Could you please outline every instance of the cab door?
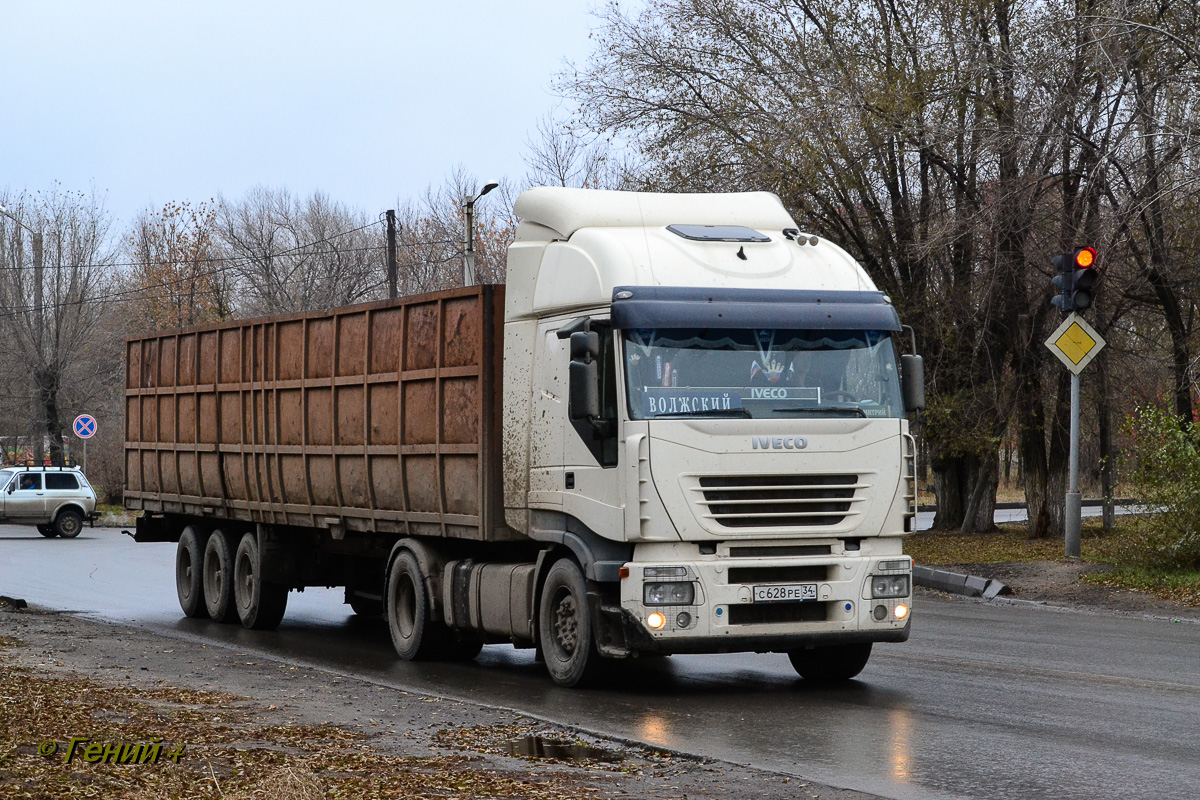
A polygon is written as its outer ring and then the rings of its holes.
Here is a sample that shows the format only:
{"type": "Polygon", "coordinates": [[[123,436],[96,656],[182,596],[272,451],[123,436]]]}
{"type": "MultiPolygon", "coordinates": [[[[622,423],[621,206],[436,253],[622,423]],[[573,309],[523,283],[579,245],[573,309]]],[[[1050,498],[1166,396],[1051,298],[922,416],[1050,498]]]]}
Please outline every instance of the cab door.
{"type": "MultiPolygon", "coordinates": [[[[619,417],[616,378],[614,333],[606,320],[598,319],[592,321],[592,330],[599,334],[600,346],[598,371],[601,418],[594,421],[567,421],[563,443],[564,487],[563,510],[605,538],[617,541],[625,540],[622,472],[618,469],[619,447],[619,417]]],[[[563,340],[554,365],[567,383],[570,356],[569,340],[563,340]]]]}
{"type": "Polygon", "coordinates": [[[31,520],[41,523],[45,521],[46,513],[46,501],[43,483],[43,475],[38,472],[21,472],[16,475],[6,490],[5,516],[12,521],[31,520]]]}

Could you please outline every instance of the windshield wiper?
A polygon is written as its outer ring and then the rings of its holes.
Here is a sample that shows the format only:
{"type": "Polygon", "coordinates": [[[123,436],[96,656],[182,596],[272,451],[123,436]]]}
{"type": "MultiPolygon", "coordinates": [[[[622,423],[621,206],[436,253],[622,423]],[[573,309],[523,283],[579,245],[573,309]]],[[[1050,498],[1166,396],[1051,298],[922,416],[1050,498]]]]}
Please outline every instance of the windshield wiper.
{"type": "Polygon", "coordinates": [[[714,409],[702,410],[691,412],[680,412],[660,414],[656,414],[650,419],[708,416],[733,416],[747,418],[753,418],[753,416],[745,407],[731,408],[725,409],[714,409]]]}
{"type": "Polygon", "coordinates": [[[865,418],[868,418],[866,413],[860,406],[803,406],[801,407],[778,407],[771,409],[775,413],[800,412],[809,414],[838,413],[865,418]]]}

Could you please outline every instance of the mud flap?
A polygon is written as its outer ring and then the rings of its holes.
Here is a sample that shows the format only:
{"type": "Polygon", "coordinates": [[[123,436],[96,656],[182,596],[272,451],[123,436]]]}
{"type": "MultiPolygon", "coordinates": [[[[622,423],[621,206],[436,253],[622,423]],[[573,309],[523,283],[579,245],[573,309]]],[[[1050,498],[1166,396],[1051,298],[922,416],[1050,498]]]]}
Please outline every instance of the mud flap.
{"type": "Polygon", "coordinates": [[[184,525],[172,525],[165,517],[144,515],[135,520],[135,533],[133,537],[138,543],[153,542],[178,542],[184,525]]]}
{"type": "Polygon", "coordinates": [[[627,643],[626,628],[623,618],[625,612],[618,606],[606,604],[600,591],[589,591],[587,595],[592,622],[593,633],[597,650],[604,658],[623,659],[631,657],[634,653],[627,643]]]}

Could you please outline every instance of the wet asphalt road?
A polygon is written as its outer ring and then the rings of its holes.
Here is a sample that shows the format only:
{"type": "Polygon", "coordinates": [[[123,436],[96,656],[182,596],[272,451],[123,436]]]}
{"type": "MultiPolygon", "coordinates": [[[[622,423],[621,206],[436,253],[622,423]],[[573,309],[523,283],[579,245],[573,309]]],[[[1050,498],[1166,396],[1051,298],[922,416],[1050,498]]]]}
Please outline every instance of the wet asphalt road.
{"type": "Polygon", "coordinates": [[[908,644],[879,646],[859,680],[838,689],[806,687],[782,655],[678,656],[615,669],[603,687],[588,691],[563,690],[551,683],[529,651],[490,645],[475,662],[464,664],[410,664],[396,661],[383,623],[359,620],[341,603],[340,589],[291,593],[285,623],[274,633],[184,619],[173,595],[173,544],[139,544],[111,529],[86,530],[77,540],[43,539],[32,527],[0,526],[0,593],[50,608],[130,623],[173,637],[227,646],[397,687],[502,707],[585,730],[750,765],[895,798],[1196,798],[1200,791],[1200,625],[921,597],[915,602],[913,638],[908,644]]]}

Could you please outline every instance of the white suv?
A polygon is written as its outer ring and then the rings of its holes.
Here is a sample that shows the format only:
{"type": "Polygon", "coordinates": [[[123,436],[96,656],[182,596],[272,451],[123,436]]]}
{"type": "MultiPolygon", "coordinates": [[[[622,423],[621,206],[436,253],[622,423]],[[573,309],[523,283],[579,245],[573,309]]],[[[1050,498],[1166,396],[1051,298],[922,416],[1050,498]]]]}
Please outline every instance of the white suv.
{"type": "Polygon", "coordinates": [[[46,537],[74,538],[81,532],[84,520],[94,520],[97,497],[80,469],[68,467],[0,467],[0,522],[36,525],[39,532],[46,537]]]}

